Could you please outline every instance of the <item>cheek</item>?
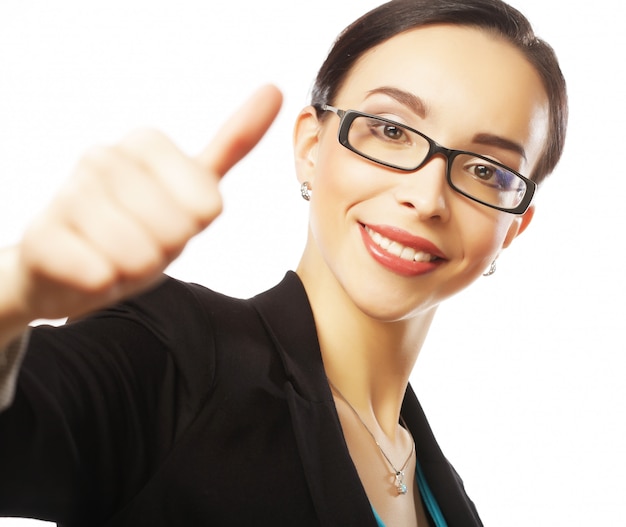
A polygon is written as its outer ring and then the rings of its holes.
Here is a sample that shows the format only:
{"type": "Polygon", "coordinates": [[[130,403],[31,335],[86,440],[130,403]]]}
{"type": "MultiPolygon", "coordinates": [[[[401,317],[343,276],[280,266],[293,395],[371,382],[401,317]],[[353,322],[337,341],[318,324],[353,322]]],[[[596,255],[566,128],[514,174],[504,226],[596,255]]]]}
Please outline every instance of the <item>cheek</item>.
{"type": "Polygon", "coordinates": [[[393,185],[393,179],[384,167],[370,162],[339,144],[335,130],[328,132],[320,141],[315,171],[315,179],[314,184],[319,198],[323,198],[325,203],[332,203],[340,208],[340,212],[345,213],[355,205],[377,197],[390,189],[393,185]]]}
{"type": "Polygon", "coordinates": [[[349,199],[351,192],[358,184],[352,161],[353,154],[343,147],[338,144],[336,138],[327,134],[321,140],[318,152],[315,171],[315,189],[320,197],[324,196],[324,200],[336,200],[349,199]]]}
{"type": "Polygon", "coordinates": [[[354,205],[367,198],[367,180],[363,176],[363,169],[359,170],[359,165],[361,165],[352,153],[339,145],[321,143],[315,169],[315,178],[313,184],[313,192],[314,198],[311,203],[311,219],[314,224],[322,222],[326,223],[338,220],[348,214],[354,205]]]}
{"type": "Polygon", "coordinates": [[[492,262],[502,248],[509,229],[513,220],[505,213],[477,210],[471,211],[457,211],[456,218],[463,218],[458,221],[460,238],[462,242],[463,258],[467,266],[481,270],[492,262]]]}
{"type": "Polygon", "coordinates": [[[330,133],[319,144],[314,175],[312,197],[310,204],[309,227],[317,248],[326,262],[337,273],[341,272],[336,265],[340,262],[350,262],[362,245],[359,223],[371,218],[372,211],[376,209],[375,203],[380,203],[380,195],[384,190],[384,170],[364,160],[339,144],[335,136],[330,133]]]}
{"type": "Polygon", "coordinates": [[[341,229],[342,219],[351,205],[350,187],[355,184],[348,181],[347,172],[341,160],[341,156],[337,156],[334,151],[322,142],[319,147],[312,184],[312,192],[313,196],[310,205],[310,228],[322,251],[325,252],[325,247],[329,244],[333,244],[341,229]]]}

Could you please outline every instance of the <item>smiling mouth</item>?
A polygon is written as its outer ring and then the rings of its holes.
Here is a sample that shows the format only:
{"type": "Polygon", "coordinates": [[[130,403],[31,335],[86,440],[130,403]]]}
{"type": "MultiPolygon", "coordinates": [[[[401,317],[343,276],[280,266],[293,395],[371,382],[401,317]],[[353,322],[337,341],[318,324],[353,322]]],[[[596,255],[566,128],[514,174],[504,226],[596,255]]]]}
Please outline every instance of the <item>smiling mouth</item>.
{"type": "Polygon", "coordinates": [[[409,262],[420,262],[427,263],[441,260],[441,258],[433,254],[412,248],[390,239],[373,230],[365,224],[364,226],[365,230],[373,242],[379,247],[385,251],[393,255],[409,262]]]}

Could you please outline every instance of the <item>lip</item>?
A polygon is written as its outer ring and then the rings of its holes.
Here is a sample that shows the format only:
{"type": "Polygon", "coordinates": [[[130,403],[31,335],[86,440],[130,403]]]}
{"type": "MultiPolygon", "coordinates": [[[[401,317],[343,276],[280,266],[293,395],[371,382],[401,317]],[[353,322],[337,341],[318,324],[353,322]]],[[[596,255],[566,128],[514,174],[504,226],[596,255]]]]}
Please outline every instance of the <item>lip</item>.
{"type": "Polygon", "coordinates": [[[361,235],[366,248],[372,257],[380,264],[391,271],[404,276],[416,276],[431,272],[436,269],[447,260],[445,254],[434,244],[430,241],[393,226],[383,225],[371,225],[359,224],[361,235]],[[372,238],[366,229],[373,231],[388,239],[421,253],[427,253],[437,258],[431,261],[417,261],[404,259],[380,247],[372,238]]]}

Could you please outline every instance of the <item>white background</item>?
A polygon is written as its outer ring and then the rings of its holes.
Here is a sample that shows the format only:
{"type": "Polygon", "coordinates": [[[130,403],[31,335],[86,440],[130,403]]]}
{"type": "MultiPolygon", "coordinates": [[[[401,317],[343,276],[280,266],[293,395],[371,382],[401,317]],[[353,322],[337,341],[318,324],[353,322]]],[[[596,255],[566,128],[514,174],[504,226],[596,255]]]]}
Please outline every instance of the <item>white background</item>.
{"type": "MultiPolygon", "coordinates": [[[[412,380],[444,451],[459,470],[488,527],[624,525],[626,418],[623,257],[626,175],[623,162],[626,82],[623,61],[625,45],[621,0],[518,0],[511,2],[529,16],[538,34],[555,46],[570,87],[571,121],[565,157],[550,181],[541,189],[536,217],[531,227],[500,259],[497,274],[482,280],[441,308],[412,380]]],[[[226,117],[257,86],[270,80],[282,88],[287,99],[280,117],[262,143],[223,183],[226,205],[224,216],[193,242],[169,272],[234,295],[251,295],[278,282],[285,270],[296,266],[305,238],[307,206],[301,199],[292,167],[291,128],[297,111],[306,104],[310,84],[335,35],[356,16],[378,4],[378,0],[317,0],[313,2],[278,0],[228,2],[121,0],[91,1],[1,0],[0,15],[0,246],[15,242],[27,221],[48,201],[84,149],[93,144],[112,141],[138,126],[151,125],[166,131],[188,152],[197,152],[226,117]]],[[[33,522],[0,519],[0,527],[33,522]]]]}

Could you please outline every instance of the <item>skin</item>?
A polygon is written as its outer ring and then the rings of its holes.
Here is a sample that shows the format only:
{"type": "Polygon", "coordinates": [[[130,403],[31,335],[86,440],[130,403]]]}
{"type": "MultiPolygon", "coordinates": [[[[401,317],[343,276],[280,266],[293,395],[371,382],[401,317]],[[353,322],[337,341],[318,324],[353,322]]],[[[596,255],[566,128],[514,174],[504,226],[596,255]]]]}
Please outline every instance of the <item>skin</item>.
{"type": "MultiPolygon", "coordinates": [[[[410,175],[369,162],[340,145],[336,139],[340,118],[330,113],[320,122],[312,108],[303,109],[294,131],[298,180],[309,182],[312,192],[309,235],[298,271],[311,300],[327,376],[355,408],[397,466],[401,466],[410,449],[410,439],[398,423],[401,403],[415,362],[438,305],[476,280],[499,254],[529,225],[534,209],[520,217],[487,208],[454,192],[445,181],[445,159],[438,156],[410,175]],[[372,257],[363,240],[361,225],[393,227],[428,240],[441,250],[446,259],[432,271],[412,276],[395,272],[372,257]]],[[[548,128],[548,101],[539,76],[521,53],[503,40],[473,28],[437,24],[403,33],[374,48],[361,58],[346,79],[332,106],[378,114],[411,125],[445,146],[486,154],[528,175],[542,152],[548,128]],[[407,94],[418,97],[423,106],[417,107],[407,94]]],[[[415,525],[420,513],[419,498],[414,496],[417,507],[389,492],[388,469],[377,448],[349,408],[336,396],[338,411],[351,452],[372,503],[388,525],[415,525]],[[374,468],[372,459],[382,461],[374,468]]]]}

